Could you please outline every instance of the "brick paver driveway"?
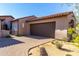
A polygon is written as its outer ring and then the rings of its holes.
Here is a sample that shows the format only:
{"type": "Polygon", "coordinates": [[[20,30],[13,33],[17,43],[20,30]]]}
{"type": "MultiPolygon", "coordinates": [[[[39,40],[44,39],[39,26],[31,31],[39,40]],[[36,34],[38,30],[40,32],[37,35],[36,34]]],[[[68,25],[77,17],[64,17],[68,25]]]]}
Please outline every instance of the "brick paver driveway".
{"type": "Polygon", "coordinates": [[[4,55],[11,56],[25,56],[26,55],[27,57],[27,53],[28,49],[34,46],[38,45],[42,43],[44,43],[53,39],[40,37],[35,36],[31,36],[27,37],[21,36],[23,37],[12,36],[12,38],[0,38],[0,55],[6,56],[4,55]]]}

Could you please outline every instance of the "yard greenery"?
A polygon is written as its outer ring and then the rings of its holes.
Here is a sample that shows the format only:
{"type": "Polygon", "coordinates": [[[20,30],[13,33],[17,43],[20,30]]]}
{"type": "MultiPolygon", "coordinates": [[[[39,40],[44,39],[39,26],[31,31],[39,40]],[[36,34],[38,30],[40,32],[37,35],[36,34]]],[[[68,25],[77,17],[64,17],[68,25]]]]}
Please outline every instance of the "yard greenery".
{"type": "MultiPolygon", "coordinates": [[[[72,33],[72,39],[71,42],[75,44],[74,45],[79,47],[79,35],[77,31],[75,29],[75,33],[72,33]]],[[[74,29],[78,28],[76,29],[79,30],[79,22],[74,29]]],[[[72,30],[73,32],[73,29],[69,32],[70,34],[71,32],[72,30]]]]}
{"type": "Polygon", "coordinates": [[[73,34],[74,31],[75,33],[75,29],[70,27],[69,29],[68,27],[67,33],[69,34],[73,34]]]}
{"type": "Polygon", "coordinates": [[[73,36],[74,36],[76,32],[75,33],[75,28],[69,27],[67,30],[67,42],[71,42],[69,41],[73,40],[73,36]]]}
{"type": "Polygon", "coordinates": [[[79,30],[79,23],[77,23],[76,28],[76,30],[79,30]]]}
{"type": "Polygon", "coordinates": [[[62,42],[63,41],[54,40],[56,41],[52,42],[52,44],[55,44],[58,49],[61,49],[63,45],[62,42]]]}

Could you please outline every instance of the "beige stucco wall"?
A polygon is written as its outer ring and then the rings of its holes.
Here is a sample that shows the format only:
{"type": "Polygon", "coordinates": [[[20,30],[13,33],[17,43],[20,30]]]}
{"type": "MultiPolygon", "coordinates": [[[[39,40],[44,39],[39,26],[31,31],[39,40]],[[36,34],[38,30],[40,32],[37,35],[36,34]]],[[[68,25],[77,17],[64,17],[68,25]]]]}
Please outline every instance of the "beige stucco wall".
{"type": "Polygon", "coordinates": [[[23,30],[22,23],[23,25],[23,20],[19,20],[19,35],[22,35],[23,34],[23,30]]]}
{"type": "Polygon", "coordinates": [[[33,18],[37,18],[34,16],[30,16],[32,17],[27,17],[19,19],[19,35],[26,35],[26,31],[29,35],[29,32],[27,31],[31,30],[29,28],[29,24],[26,24],[26,20],[31,20],[33,18]]]}
{"type": "Polygon", "coordinates": [[[19,22],[19,35],[25,35],[25,26],[26,28],[25,24],[25,20],[24,19],[20,19],[19,22]]]}
{"type": "Polygon", "coordinates": [[[18,21],[13,21],[12,24],[12,30],[11,31],[13,32],[10,32],[14,35],[18,35],[18,25],[18,21]],[[17,26],[16,30],[17,29],[16,31],[14,28],[15,26],[17,26]]]}
{"type": "Polygon", "coordinates": [[[19,30],[15,31],[13,29],[12,34],[17,35],[25,35],[25,30],[26,32],[25,28],[27,27],[25,24],[25,22],[26,18],[24,19],[20,19],[17,21],[13,21],[12,24],[17,24],[18,25],[17,29],[19,30]]]}
{"type": "Polygon", "coordinates": [[[42,20],[38,21],[27,22],[26,25],[26,27],[25,32],[26,30],[25,34],[28,35],[30,35],[30,24],[41,23],[47,22],[51,22],[56,21],[56,25],[55,34],[55,38],[59,38],[58,39],[62,38],[66,38],[67,37],[67,33],[68,23],[69,23],[72,18],[73,20],[73,17],[69,15],[68,16],[64,16],[55,18],[42,20]]]}

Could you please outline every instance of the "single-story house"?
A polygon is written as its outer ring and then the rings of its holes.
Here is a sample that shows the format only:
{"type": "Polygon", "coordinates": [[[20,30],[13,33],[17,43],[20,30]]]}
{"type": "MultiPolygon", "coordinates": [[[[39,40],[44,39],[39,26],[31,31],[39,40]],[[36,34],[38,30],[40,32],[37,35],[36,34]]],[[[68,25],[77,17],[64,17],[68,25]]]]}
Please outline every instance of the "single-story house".
{"type": "Polygon", "coordinates": [[[73,20],[75,25],[76,21],[75,23],[76,20],[73,12],[63,12],[65,13],[60,13],[46,16],[41,17],[37,17],[31,18],[29,21],[29,18],[25,17],[27,18],[21,18],[18,20],[16,20],[12,21],[12,26],[13,30],[12,28],[13,34],[26,35],[31,35],[40,36],[54,38],[67,38],[67,30],[69,25],[69,21],[70,23],[72,19],[73,20]]]}

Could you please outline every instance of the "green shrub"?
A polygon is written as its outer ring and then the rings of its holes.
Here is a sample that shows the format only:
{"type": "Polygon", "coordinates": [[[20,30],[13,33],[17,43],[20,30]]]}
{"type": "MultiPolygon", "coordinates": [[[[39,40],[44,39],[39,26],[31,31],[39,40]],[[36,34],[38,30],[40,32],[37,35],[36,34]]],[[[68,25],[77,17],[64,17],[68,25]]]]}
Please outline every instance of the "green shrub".
{"type": "Polygon", "coordinates": [[[79,47],[79,35],[75,36],[74,36],[73,40],[71,42],[77,47],[79,47]]]}
{"type": "Polygon", "coordinates": [[[55,44],[58,49],[61,49],[63,45],[62,42],[56,41],[55,44]]]}
{"type": "Polygon", "coordinates": [[[73,40],[74,39],[79,35],[77,33],[73,33],[72,36],[73,40]]]}
{"type": "Polygon", "coordinates": [[[73,34],[75,32],[75,28],[69,27],[67,30],[68,35],[69,34],[73,34]]]}
{"type": "Polygon", "coordinates": [[[77,43],[79,43],[79,35],[77,35],[72,41],[72,42],[77,43]]]}
{"type": "Polygon", "coordinates": [[[66,54],[66,56],[73,56],[70,54],[66,54]]]}
{"type": "Polygon", "coordinates": [[[58,40],[56,39],[50,42],[53,43],[51,44],[55,44],[58,40]]]}

